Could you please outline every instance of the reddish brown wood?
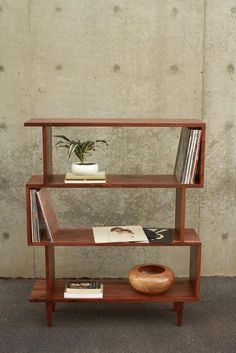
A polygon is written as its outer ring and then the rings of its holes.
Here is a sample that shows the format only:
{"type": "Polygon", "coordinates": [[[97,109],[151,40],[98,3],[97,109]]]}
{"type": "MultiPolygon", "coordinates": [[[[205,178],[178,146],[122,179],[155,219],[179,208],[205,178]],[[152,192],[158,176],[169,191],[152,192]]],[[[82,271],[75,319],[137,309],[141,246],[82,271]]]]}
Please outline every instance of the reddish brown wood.
{"type": "Polygon", "coordinates": [[[172,311],[176,311],[177,309],[177,305],[175,301],[173,304],[173,306],[172,311]]]}
{"type": "Polygon", "coordinates": [[[201,184],[183,184],[179,183],[173,175],[136,175],[132,174],[122,175],[113,175],[109,174],[106,176],[107,182],[105,183],[95,184],[66,184],[64,181],[64,175],[52,175],[49,180],[45,185],[44,183],[42,175],[33,175],[27,183],[28,186],[32,188],[42,187],[51,188],[176,188],[180,189],[191,188],[199,188],[201,184]]]}
{"type": "Polygon", "coordinates": [[[105,243],[95,244],[94,240],[92,228],[73,228],[71,229],[59,229],[53,234],[54,242],[47,242],[43,241],[39,243],[34,243],[30,245],[39,246],[46,246],[50,247],[61,246],[96,246],[100,247],[109,246],[135,246],[140,247],[172,246],[189,246],[201,243],[194,229],[184,229],[184,237],[183,241],[179,241],[179,236],[177,230],[172,229],[173,235],[173,242],[165,243],[105,243]]]}
{"type": "Polygon", "coordinates": [[[53,313],[53,305],[55,305],[51,302],[46,301],[45,304],[46,313],[48,326],[49,327],[53,326],[52,325],[53,313]]]}
{"type": "Polygon", "coordinates": [[[202,128],[201,142],[200,147],[200,156],[199,154],[200,160],[199,158],[200,164],[200,184],[202,188],[204,185],[204,178],[205,160],[205,146],[206,132],[206,128],[205,124],[202,128]]]}
{"type": "Polygon", "coordinates": [[[181,326],[182,324],[183,313],[183,309],[184,303],[182,302],[176,302],[175,301],[174,306],[176,312],[177,320],[176,322],[177,326],[181,326]]]}
{"type": "Polygon", "coordinates": [[[177,229],[179,236],[179,240],[182,241],[184,240],[185,219],[185,212],[186,196],[186,192],[185,188],[181,188],[183,189],[176,189],[176,198],[175,217],[175,228],[177,229]]]}
{"type": "Polygon", "coordinates": [[[49,298],[51,295],[51,291],[52,293],[55,277],[55,262],[54,247],[45,246],[45,261],[46,279],[47,297],[49,298]]]}
{"type": "Polygon", "coordinates": [[[196,297],[199,298],[200,296],[200,283],[201,263],[201,243],[195,245],[190,248],[190,268],[189,277],[193,288],[195,292],[196,297]]]}
{"type": "Polygon", "coordinates": [[[102,302],[160,302],[164,301],[173,302],[173,306],[177,316],[177,325],[181,325],[182,321],[184,302],[199,300],[200,282],[201,252],[201,243],[195,231],[190,229],[185,229],[185,219],[186,189],[203,187],[204,181],[205,143],[205,123],[199,120],[189,119],[110,119],[65,118],[61,119],[32,119],[26,122],[24,126],[41,126],[43,141],[43,175],[33,176],[27,184],[26,191],[27,223],[27,233],[29,245],[45,246],[46,280],[37,281],[31,295],[30,301],[45,302],[48,325],[52,325],[53,312],[55,308],[55,302],[71,302],[75,301],[102,302]],[[52,166],[52,126],[123,127],[172,127],[176,128],[185,127],[202,129],[202,134],[200,152],[200,177],[197,183],[190,185],[180,184],[173,175],[107,175],[107,184],[64,184],[64,175],[53,175],[52,166]],[[43,242],[32,244],[31,227],[30,188],[43,188],[82,188],[86,187],[99,188],[176,188],[175,228],[173,232],[174,241],[172,243],[150,244],[122,244],[94,244],[92,229],[58,229],[55,233],[55,243],[43,242]],[[127,280],[104,279],[104,299],[64,299],[65,280],[55,280],[55,269],[54,246],[73,246],[190,246],[190,264],[189,279],[177,279],[168,291],[157,296],[148,296],[135,291],[129,284],[127,280]]]}
{"type": "Polygon", "coordinates": [[[52,119],[31,119],[23,124],[26,126],[79,126],[102,127],[190,127],[194,128],[206,126],[201,120],[195,119],[150,119],[142,118],[144,119],[131,118],[127,119],[127,118],[114,119],[96,118],[54,118],[52,119]]]}
{"type": "Polygon", "coordinates": [[[53,171],[52,173],[52,128],[48,126],[43,126],[42,130],[43,148],[43,166],[44,184],[46,184],[49,180],[49,179],[52,175],[53,171]]]}
{"type": "Polygon", "coordinates": [[[196,301],[194,291],[189,280],[187,279],[176,279],[173,285],[168,291],[155,296],[146,295],[138,292],[132,288],[127,279],[102,279],[104,286],[104,298],[88,299],[72,299],[64,298],[64,290],[67,279],[59,280],[55,280],[55,284],[50,296],[50,298],[47,298],[46,291],[46,284],[45,280],[37,280],[31,294],[30,301],[35,302],[43,302],[48,300],[54,302],[127,302],[189,302],[196,301]]]}
{"type": "Polygon", "coordinates": [[[26,212],[27,230],[27,241],[28,245],[32,243],[32,230],[31,209],[31,202],[30,189],[27,185],[26,188],[26,212]]]}

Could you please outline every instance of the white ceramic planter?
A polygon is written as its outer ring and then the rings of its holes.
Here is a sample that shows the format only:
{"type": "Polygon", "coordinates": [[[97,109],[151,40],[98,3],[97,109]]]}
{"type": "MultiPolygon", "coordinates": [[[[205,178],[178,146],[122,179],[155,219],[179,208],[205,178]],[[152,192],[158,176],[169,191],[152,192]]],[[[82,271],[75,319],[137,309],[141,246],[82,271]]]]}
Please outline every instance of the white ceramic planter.
{"type": "Polygon", "coordinates": [[[71,170],[73,174],[84,175],[92,175],[97,173],[98,171],[98,164],[94,163],[81,164],[79,163],[72,163],[71,168],[71,170]]]}

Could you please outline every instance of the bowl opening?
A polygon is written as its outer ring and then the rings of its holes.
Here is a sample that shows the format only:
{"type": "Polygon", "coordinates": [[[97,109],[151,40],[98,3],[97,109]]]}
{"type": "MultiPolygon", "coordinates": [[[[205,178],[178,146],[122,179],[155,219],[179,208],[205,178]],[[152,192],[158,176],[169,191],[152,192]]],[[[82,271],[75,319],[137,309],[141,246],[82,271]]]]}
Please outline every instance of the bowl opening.
{"type": "Polygon", "coordinates": [[[150,274],[156,274],[164,272],[165,270],[162,266],[156,265],[146,265],[148,266],[144,266],[140,267],[139,272],[150,274]]]}

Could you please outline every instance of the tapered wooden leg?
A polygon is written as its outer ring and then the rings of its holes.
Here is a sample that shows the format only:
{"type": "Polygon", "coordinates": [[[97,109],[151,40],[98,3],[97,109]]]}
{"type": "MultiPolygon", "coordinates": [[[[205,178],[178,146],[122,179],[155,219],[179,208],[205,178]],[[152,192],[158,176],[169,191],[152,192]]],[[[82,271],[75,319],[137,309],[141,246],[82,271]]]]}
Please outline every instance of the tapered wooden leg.
{"type": "Polygon", "coordinates": [[[48,327],[51,327],[52,326],[53,310],[54,303],[50,302],[45,302],[46,313],[47,317],[48,327]]]}
{"type": "Polygon", "coordinates": [[[182,302],[175,302],[174,305],[174,309],[176,312],[176,316],[177,320],[176,322],[177,326],[181,326],[182,324],[183,313],[183,309],[184,303],[182,302]]]}
{"type": "Polygon", "coordinates": [[[177,305],[176,304],[178,303],[173,302],[173,306],[172,311],[176,311],[177,309],[177,305]]]}

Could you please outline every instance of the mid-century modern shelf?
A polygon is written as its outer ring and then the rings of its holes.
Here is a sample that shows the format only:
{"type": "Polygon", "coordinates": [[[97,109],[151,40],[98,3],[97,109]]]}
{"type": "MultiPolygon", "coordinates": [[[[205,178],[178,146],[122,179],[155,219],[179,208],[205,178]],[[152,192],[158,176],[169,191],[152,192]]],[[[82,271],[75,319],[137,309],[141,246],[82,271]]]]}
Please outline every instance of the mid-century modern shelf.
{"type": "Polygon", "coordinates": [[[45,257],[46,279],[36,281],[29,301],[36,302],[45,302],[48,326],[52,326],[52,318],[56,302],[173,302],[174,310],[177,315],[177,324],[182,325],[183,303],[199,300],[201,259],[201,242],[195,230],[185,228],[186,193],[189,188],[202,188],[204,183],[205,139],[205,123],[196,119],[121,119],[87,118],[62,118],[58,119],[32,119],[26,122],[25,126],[42,128],[43,156],[43,175],[33,175],[26,185],[27,224],[28,244],[32,246],[45,246],[45,257]],[[65,184],[63,175],[53,175],[52,131],[54,127],[82,127],[101,128],[109,127],[126,128],[133,127],[166,128],[179,128],[186,127],[202,130],[199,159],[199,177],[194,184],[182,184],[172,175],[142,175],[130,174],[118,175],[112,174],[107,176],[107,182],[103,184],[65,184]],[[119,243],[95,244],[93,236],[92,228],[57,229],[53,235],[53,242],[46,241],[32,242],[32,230],[31,219],[30,190],[42,188],[77,188],[79,193],[79,188],[171,188],[176,189],[175,216],[175,224],[172,230],[173,241],[168,243],[119,243]],[[150,296],[139,293],[132,288],[127,279],[102,279],[104,286],[104,297],[100,299],[64,299],[64,291],[66,279],[60,280],[55,278],[55,250],[56,246],[121,246],[144,247],[167,246],[188,246],[190,250],[189,269],[189,278],[177,279],[168,291],[156,296],[150,296]]]}

